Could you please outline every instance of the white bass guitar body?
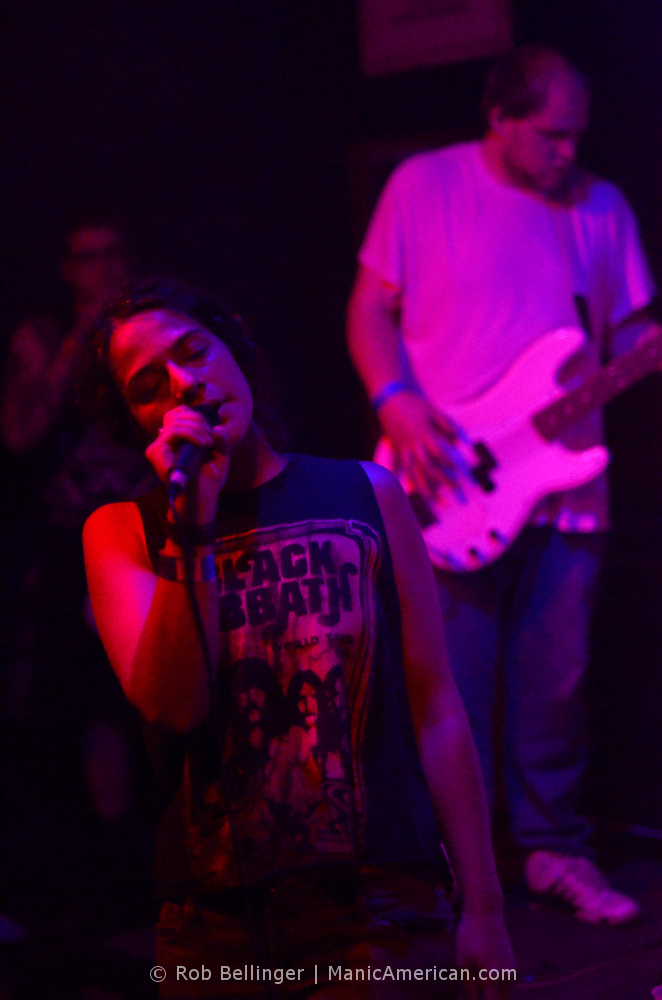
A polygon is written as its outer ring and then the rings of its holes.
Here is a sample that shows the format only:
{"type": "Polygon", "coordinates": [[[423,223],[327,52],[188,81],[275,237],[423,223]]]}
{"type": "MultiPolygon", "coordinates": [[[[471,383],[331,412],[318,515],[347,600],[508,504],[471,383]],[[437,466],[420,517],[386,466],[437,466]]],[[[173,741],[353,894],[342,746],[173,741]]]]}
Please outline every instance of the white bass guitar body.
{"type": "Polygon", "coordinates": [[[562,389],[555,379],[566,361],[580,349],[585,336],[579,328],[566,327],[547,334],[528,347],[498,382],[477,397],[443,409],[461,430],[460,437],[451,449],[458,474],[456,487],[444,486],[431,504],[414,495],[409,482],[398,467],[390,443],[383,437],[378,445],[374,460],[397,474],[412,499],[433,564],[444,570],[467,572],[477,570],[495,561],[513,542],[526,523],[534,507],[546,495],[578,487],[599,475],[609,462],[608,451],[600,445],[573,452],[555,438],[564,429],[659,365],[662,348],[662,333],[610,363],[571,392],[562,389]]]}

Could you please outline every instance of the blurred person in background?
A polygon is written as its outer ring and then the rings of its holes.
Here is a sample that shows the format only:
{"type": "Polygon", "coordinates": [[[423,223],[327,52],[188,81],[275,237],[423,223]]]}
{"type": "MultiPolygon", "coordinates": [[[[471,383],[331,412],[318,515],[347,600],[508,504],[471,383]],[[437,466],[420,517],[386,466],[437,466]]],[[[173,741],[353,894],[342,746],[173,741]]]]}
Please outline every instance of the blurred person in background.
{"type": "Polygon", "coordinates": [[[0,708],[3,714],[6,767],[3,779],[5,856],[12,860],[4,877],[8,896],[19,895],[27,910],[39,911],[47,897],[71,907],[72,884],[86,885],[95,848],[103,855],[112,826],[126,819],[132,809],[132,722],[108,667],[90,615],[79,534],[86,517],[100,504],[133,495],[150,481],[148,464],[84,421],[76,405],[76,384],[81,358],[96,321],[109,301],[118,295],[130,272],[130,257],[119,224],[103,215],[87,214],[67,232],[59,271],[60,287],[50,307],[27,317],[9,338],[0,406],[0,435],[13,481],[3,535],[5,551],[16,553],[3,573],[7,622],[0,708]]]}

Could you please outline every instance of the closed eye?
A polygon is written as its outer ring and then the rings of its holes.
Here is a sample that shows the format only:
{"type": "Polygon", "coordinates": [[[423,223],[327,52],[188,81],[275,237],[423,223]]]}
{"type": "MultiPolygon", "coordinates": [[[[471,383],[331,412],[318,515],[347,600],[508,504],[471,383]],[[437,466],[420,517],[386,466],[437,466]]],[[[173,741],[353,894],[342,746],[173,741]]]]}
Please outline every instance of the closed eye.
{"type": "Polygon", "coordinates": [[[134,405],[147,405],[168,391],[168,377],[167,372],[168,358],[183,368],[201,368],[207,363],[211,346],[209,342],[210,334],[196,328],[185,332],[179,336],[162,357],[156,359],[135,373],[129,380],[127,391],[128,401],[134,405]]]}
{"type": "Polygon", "coordinates": [[[188,334],[177,346],[177,351],[181,364],[188,364],[206,360],[210,346],[205,341],[195,334],[188,334]]]}
{"type": "Polygon", "coordinates": [[[143,405],[153,401],[157,396],[164,383],[164,372],[146,370],[138,377],[132,381],[128,389],[128,400],[130,404],[139,405],[143,405]]]}
{"type": "Polygon", "coordinates": [[[186,356],[187,360],[192,361],[201,360],[205,358],[207,354],[207,350],[205,348],[188,352],[186,356]]]}

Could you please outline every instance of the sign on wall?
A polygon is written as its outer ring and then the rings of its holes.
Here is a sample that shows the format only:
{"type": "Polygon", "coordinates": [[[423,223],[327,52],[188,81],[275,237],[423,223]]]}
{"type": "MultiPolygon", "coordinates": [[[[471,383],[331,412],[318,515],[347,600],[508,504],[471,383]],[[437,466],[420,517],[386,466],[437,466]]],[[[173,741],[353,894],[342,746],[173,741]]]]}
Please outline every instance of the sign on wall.
{"type": "Polygon", "coordinates": [[[366,76],[377,76],[393,72],[489,56],[507,50],[512,44],[510,9],[508,0],[359,0],[359,34],[362,70],[366,76]]]}

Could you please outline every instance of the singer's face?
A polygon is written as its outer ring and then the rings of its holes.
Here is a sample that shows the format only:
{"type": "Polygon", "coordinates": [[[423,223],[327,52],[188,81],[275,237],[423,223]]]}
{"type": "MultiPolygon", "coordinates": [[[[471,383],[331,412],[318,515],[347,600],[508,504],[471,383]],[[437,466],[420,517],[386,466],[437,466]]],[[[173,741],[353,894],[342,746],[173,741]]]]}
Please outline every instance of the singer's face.
{"type": "Polygon", "coordinates": [[[166,310],[154,310],[139,314],[116,325],[109,344],[109,360],[132,414],[152,440],[157,436],[166,412],[182,404],[192,406],[204,403],[218,404],[220,421],[226,429],[229,445],[236,444],[244,438],[251,424],[253,403],[249,386],[227,347],[208,330],[187,316],[166,310]]]}

